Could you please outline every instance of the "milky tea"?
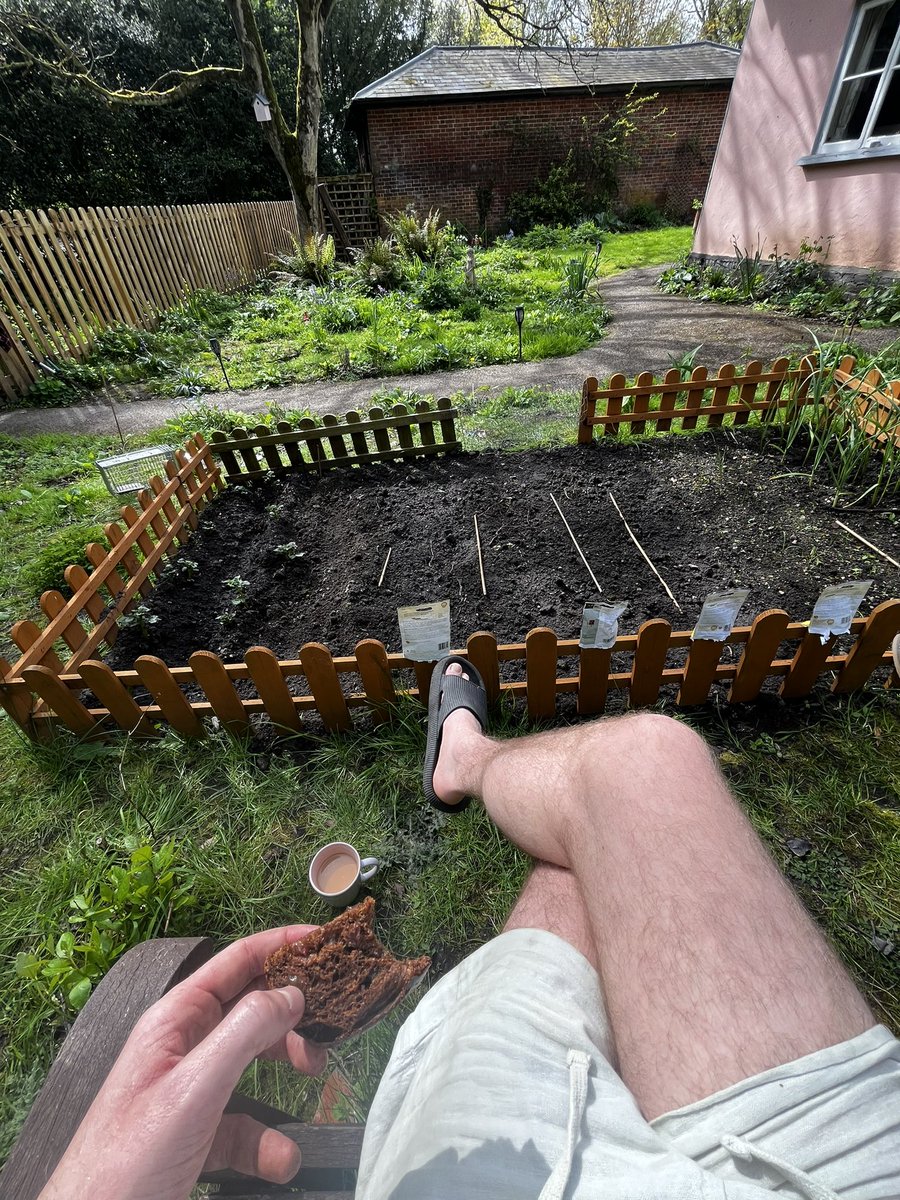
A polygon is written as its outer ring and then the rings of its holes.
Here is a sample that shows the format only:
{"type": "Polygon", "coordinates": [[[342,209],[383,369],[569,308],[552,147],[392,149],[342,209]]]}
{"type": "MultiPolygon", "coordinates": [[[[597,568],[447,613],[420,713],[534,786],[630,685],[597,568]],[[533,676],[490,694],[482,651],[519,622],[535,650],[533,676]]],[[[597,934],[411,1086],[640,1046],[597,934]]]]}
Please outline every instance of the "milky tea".
{"type": "Polygon", "coordinates": [[[355,882],[359,870],[356,860],[350,855],[338,852],[325,860],[318,868],[316,875],[316,884],[322,892],[333,895],[343,892],[355,882]]]}

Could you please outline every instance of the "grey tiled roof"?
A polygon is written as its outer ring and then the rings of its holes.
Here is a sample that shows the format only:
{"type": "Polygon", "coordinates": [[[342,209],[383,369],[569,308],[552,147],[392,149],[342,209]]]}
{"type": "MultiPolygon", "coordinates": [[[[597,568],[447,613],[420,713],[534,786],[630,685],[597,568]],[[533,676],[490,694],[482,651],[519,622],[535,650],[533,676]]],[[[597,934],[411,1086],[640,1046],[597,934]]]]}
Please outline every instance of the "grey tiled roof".
{"type": "Polygon", "coordinates": [[[688,83],[732,80],[740,52],[708,41],[678,45],[624,49],[592,48],[588,49],[493,47],[433,47],[356,93],[353,104],[381,101],[508,92],[627,87],[636,84],[688,83]]]}

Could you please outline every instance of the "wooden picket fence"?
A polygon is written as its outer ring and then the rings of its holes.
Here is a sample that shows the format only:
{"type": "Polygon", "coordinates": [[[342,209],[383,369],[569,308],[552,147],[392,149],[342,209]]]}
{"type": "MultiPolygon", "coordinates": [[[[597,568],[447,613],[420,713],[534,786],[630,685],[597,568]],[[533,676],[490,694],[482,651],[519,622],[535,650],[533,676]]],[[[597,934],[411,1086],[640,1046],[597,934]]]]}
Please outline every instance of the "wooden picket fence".
{"type": "Polygon", "coordinates": [[[728,362],[712,374],[707,366],[697,366],[686,379],[679,368],[670,369],[660,381],[650,372],[640,372],[631,386],[624,374],[614,374],[603,389],[596,378],[587,378],[583,384],[578,433],[579,444],[591,444],[596,426],[608,437],[618,437],[623,430],[636,434],[671,431],[673,427],[684,430],[746,425],[753,413],[771,416],[775,411],[817,403],[834,407],[840,389],[854,393],[856,414],[861,426],[881,443],[891,440],[900,448],[900,381],[888,381],[876,368],[859,377],[854,357],[846,356],[823,382],[814,356],[809,356],[793,369],[786,357],[777,358],[767,369],[756,359],[741,369],[728,362]]]}
{"type": "Polygon", "coordinates": [[[189,291],[206,287],[228,292],[253,281],[276,254],[290,250],[297,229],[295,208],[289,200],[250,203],[125,207],[0,212],[0,394],[11,400],[23,395],[40,373],[39,363],[48,358],[82,357],[90,350],[99,331],[115,322],[150,328],[160,311],[182,302],[189,291]]]}
{"type": "Polygon", "coordinates": [[[219,431],[210,434],[210,447],[222,461],[228,483],[261,477],[269,473],[282,474],[297,471],[321,472],[326,469],[372,462],[399,460],[461,450],[454,422],[459,413],[448,398],[441,398],[433,409],[427,401],[419,401],[413,409],[398,403],[387,413],[379,407],[372,408],[365,419],[355,410],[339,418],[331,414],[323,415],[320,424],[310,418],[301,419],[296,425],[280,420],[274,430],[262,424],[250,431],[237,427],[229,434],[219,431]]]}
{"type": "MultiPolygon", "coordinates": [[[[167,724],[185,736],[202,736],[205,717],[216,717],[226,729],[240,734],[261,713],[282,730],[300,732],[307,714],[317,714],[328,731],[350,729],[353,709],[365,709],[378,721],[386,720],[399,696],[426,697],[433,664],[412,662],[373,639],[363,639],[351,655],[335,657],[321,642],[304,644],[296,659],[280,660],[268,647],[249,647],[242,661],[226,663],[210,651],[198,649],[185,665],[168,665],[154,655],[141,655],[130,669],[114,671],[99,657],[116,639],[119,618],[149,594],[167,561],[189,538],[204,507],[226,483],[208,444],[197,434],[137,500],[121,509],[122,520],[105,526],[111,549],[93,543],[86,549],[93,571],[72,564],[64,573],[73,597],[49,590],[40,598],[47,626],[19,620],[10,633],[22,656],[14,665],[0,659],[0,705],[34,737],[55,722],[85,737],[116,729],[153,737],[167,724]]],[[[620,636],[612,650],[582,649],[548,629],[533,629],[523,643],[502,644],[489,632],[473,632],[461,651],[481,670],[492,702],[504,693],[524,698],[533,720],[553,718],[559,695],[575,694],[581,715],[602,714],[611,692],[626,692],[630,707],[653,705],[665,688],[682,707],[703,703],[716,685],[726,685],[729,703],[753,700],[772,679],[785,699],[807,696],[821,678],[833,675],[831,691],[844,693],[863,687],[877,670],[885,669],[887,687],[899,683],[890,668],[889,642],[900,629],[900,598],[881,603],[867,618],[855,620],[845,643],[810,635],[805,624],[776,609],[758,614],[750,626],[735,629],[724,643],[696,640],[659,619],[645,622],[636,634],[620,636]]],[[[226,470],[236,481],[264,473],[258,457],[233,472],[218,444],[226,470]]],[[[321,446],[321,438],[291,436],[292,441],[262,443],[263,456],[275,447],[321,446]]],[[[409,413],[393,416],[397,432],[412,428],[409,413]]],[[[250,455],[252,449],[232,443],[228,455],[250,455]]],[[[297,469],[289,457],[266,470],[297,469]]],[[[403,458],[411,451],[401,443],[390,455],[403,458]]],[[[327,439],[339,426],[325,424],[319,432],[327,439]]],[[[447,407],[433,411],[434,419],[450,419],[447,407]]],[[[344,458],[332,447],[333,464],[344,458]]]]}

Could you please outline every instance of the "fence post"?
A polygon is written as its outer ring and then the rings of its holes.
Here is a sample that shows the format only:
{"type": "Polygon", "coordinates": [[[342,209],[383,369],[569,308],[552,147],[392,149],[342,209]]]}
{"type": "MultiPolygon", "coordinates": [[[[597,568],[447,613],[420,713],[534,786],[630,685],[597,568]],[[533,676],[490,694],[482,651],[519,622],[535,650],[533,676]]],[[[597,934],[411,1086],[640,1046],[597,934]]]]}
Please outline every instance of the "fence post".
{"type": "Polygon", "coordinates": [[[593,427],[592,423],[596,409],[596,399],[595,395],[598,385],[597,378],[589,377],[583,382],[578,432],[578,444],[584,445],[593,443],[593,427]]]}

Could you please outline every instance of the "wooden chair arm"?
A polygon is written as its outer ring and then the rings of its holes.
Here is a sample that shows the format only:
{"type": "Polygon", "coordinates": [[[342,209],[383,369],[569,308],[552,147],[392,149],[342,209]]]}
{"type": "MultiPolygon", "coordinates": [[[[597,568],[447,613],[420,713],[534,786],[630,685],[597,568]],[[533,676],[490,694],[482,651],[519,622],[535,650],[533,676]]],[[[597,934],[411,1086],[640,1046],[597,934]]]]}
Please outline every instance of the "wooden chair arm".
{"type": "Polygon", "coordinates": [[[0,1178],[0,1200],[35,1200],[51,1175],[141,1014],[166,992],[210,958],[215,946],[210,938],[155,939],[135,946],[118,960],[97,987],[67,1035],[24,1124],[0,1178]]]}

